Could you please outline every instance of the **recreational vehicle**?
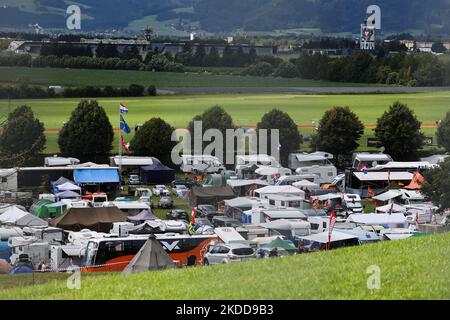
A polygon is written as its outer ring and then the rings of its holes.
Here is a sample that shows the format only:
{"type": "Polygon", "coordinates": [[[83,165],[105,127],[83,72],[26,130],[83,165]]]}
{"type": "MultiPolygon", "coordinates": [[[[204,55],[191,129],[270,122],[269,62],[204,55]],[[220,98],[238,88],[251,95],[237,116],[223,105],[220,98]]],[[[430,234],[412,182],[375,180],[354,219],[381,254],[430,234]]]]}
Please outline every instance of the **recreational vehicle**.
{"type": "Polygon", "coordinates": [[[315,174],[300,174],[296,175],[287,175],[279,177],[276,182],[275,185],[281,186],[286,185],[292,185],[297,182],[304,180],[308,181],[317,185],[319,185],[323,182],[320,181],[322,180],[319,175],[315,174]]]}
{"type": "Polygon", "coordinates": [[[358,170],[364,166],[368,169],[375,167],[379,165],[384,165],[393,160],[390,155],[380,153],[376,154],[366,153],[354,153],[352,157],[352,168],[358,170]]]}
{"type": "Polygon", "coordinates": [[[337,175],[337,170],[335,166],[330,162],[330,159],[333,159],[333,155],[328,153],[322,152],[316,152],[311,154],[305,153],[298,153],[290,154],[288,159],[289,167],[297,173],[301,175],[306,174],[314,174],[319,176],[319,184],[327,183],[331,183],[337,175]]]}
{"type": "Polygon", "coordinates": [[[256,155],[237,155],[235,160],[235,171],[238,177],[244,177],[243,171],[253,167],[257,168],[262,167],[267,167],[280,168],[281,166],[277,160],[273,157],[266,154],[260,154],[256,155]]]}
{"type": "Polygon", "coordinates": [[[185,173],[203,174],[208,173],[219,173],[226,170],[222,163],[221,163],[217,157],[206,155],[182,155],[182,161],[181,170],[185,173]]]}

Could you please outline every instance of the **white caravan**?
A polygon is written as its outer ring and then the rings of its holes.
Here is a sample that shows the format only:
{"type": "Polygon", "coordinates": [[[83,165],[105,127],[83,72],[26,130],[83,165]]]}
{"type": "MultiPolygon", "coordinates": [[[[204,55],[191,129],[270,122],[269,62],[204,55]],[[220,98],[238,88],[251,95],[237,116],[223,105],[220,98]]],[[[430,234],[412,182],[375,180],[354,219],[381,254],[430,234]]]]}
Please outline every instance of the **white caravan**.
{"type": "Polygon", "coordinates": [[[235,159],[235,171],[238,177],[242,177],[242,170],[247,168],[251,168],[253,166],[262,167],[266,167],[281,168],[281,166],[277,160],[273,157],[266,154],[256,154],[254,155],[237,155],[235,159]]]}
{"type": "Polygon", "coordinates": [[[372,153],[354,153],[352,157],[352,168],[358,170],[363,166],[364,166],[368,169],[376,167],[380,165],[385,165],[388,163],[393,161],[392,157],[390,155],[379,153],[376,154],[372,153]]]}
{"type": "Polygon", "coordinates": [[[181,170],[185,173],[220,173],[226,170],[222,163],[220,162],[218,158],[213,156],[207,155],[182,155],[182,161],[181,170]]]}
{"type": "Polygon", "coordinates": [[[319,183],[322,184],[327,183],[331,183],[337,175],[337,170],[335,166],[330,162],[330,159],[333,159],[333,155],[329,153],[323,152],[316,152],[314,153],[294,153],[290,154],[288,159],[289,167],[290,168],[300,175],[307,174],[314,174],[319,176],[319,183]]]}

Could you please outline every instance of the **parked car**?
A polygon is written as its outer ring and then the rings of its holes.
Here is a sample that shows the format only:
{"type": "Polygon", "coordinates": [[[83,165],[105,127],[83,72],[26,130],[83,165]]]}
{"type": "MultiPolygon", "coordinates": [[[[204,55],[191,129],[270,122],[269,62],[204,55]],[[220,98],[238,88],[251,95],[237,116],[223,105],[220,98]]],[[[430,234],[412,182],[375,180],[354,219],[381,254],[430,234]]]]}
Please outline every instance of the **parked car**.
{"type": "Polygon", "coordinates": [[[215,206],[211,205],[198,205],[196,209],[197,212],[196,217],[205,217],[209,214],[217,213],[217,209],[215,206]]]}
{"type": "Polygon", "coordinates": [[[265,247],[258,249],[256,253],[256,257],[259,259],[265,258],[276,257],[290,256],[290,254],[288,251],[281,247],[271,248],[263,248],[265,247]]]}
{"type": "Polygon", "coordinates": [[[141,202],[146,203],[151,208],[153,208],[153,203],[150,196],[141,196],[138,201],[141,202]]]}
{"type": "Polygon", "coordinates": [[[170,192],[166,186],[162,185],[156,185],[153,189],[153,194],[157,196],[169,196],[170,194],[170,192]]]}
{"type": "Polygon", "coordinates": [[[204,265],[222,264],[226,263],[242,261],[243,260],[252,259],[256,257],[255,250],[248,245],[240,243],[231,243],[227,244],[218,244],[209,246],[204,258],[204,265]]]}
{"type": "Polygon", "coordinates": [[[171,198],[167,196],[162,196],[159,201],[158,204],[158,208],[173,208],[173,202],[172,198],[171,198]]]}
{"type": "Polygon", "coordinates": [[[172,189],[173,194],[179,198],[184,198],[186,194],[190,191],[190,189],[184,185],[178,185],[173,188],[172,189]]]}
{"type": "Polygon", "coordinates": [[[178,179],[173,181],[172,180],[171,186],[172,184],[172,187],[180,186],[182,185],[187,187],[190,188],[193,186],[199,185],[199,183],[191,179],[178,179]]]}
{"type": "Polygon", "coordinates": [[[137,185],[141,184],[140,177],[139,175],[129,175],[128,180],[128,184],[131,185],[137,185]]]}
{"type": "Polygon", "coordinates": [[[166,218],[169,220],[182,220],[189,221],[189,215],[185,210],[175,209],[176,210],[171,210],[171,211],[167,213],[166,218]]]}

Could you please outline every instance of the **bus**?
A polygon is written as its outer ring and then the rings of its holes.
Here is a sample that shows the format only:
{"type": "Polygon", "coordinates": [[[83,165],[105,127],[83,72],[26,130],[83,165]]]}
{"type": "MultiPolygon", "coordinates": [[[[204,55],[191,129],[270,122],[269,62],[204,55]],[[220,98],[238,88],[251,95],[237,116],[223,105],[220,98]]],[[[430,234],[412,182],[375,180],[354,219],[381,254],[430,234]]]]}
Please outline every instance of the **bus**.
{"type": "MultiPolygon", "coordinates": [[[[82,272],[98,272],[123,271],[129,263],[147,241],[150,235],[140,235],[120,238],[104,238],[90,239],[87,245],[82,266],[82,272]]],[[[198,235],[162,234],[155,234],[156,238],[178,267],[202,265],[205,252],[212,241],[217,240],[217,236],[213,235],[198,235]]]]}

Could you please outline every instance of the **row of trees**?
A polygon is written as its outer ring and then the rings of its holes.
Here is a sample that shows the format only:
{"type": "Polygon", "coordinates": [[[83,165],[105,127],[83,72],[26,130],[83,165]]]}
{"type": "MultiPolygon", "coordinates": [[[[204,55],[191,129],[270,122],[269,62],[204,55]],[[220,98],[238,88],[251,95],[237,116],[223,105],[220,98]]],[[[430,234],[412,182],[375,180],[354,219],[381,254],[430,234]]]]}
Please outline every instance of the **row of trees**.
{"type": "Polygon", "coordinates": [[[153,96],[157,96],[157,90],[155,86],[151,85],[146,88],[143,85],[133,84],[126,88],[116,88],[111,86],[107,86],[103,88],[91,86],[69,87],[65,88],[61,93],[55,93],[54,88],[46,88],[38,86],[31,86],[25,83],[17,85],[12,85],[0,86],[0,98],[7,99],[18,99],[41,98],[66,97],[70,98],[77,97],[125,97],[142,96],[146,95],[153,96]]]}
{"type": "MultiPolygon", "coordinates": [[[[111,150],[113,137],[110,133],[112,126],[103,108],[95,100],[83,100],[73,112],[70,119],[61,130],[58,141],[61,153],[91,161],[99,156],[107,156],[111,150]]],[[[399,102],[395,102],[378,120],[374,134],[389,155],[398,161],[413,160],[417,159],[419,149],[423,146],[424,136],[421,130],[421,124],[411,109],[399,102]]],[[[345,162],[359,146],[359,141],[364,133],[364,125],[348,107],[335,107],[324,113],[311,143],[312,150],[318,149],[332,153],[339,159],[338,164],[343,166],[345,162]]],[[[44,127],[36,118],[29,107],[22,106],[11,113],[0,135],[0,153],[12,157],[18,154],[35,155],[42,152],[45,144],[44,127]]],[[[173,145],[170,137],[174,129],[161,119],[151,119],[136,134],[130,144],[132,152],[138,155],[153,155],[168,163],[173,145]]],[[[280,152],[282,163],[287,166],[288,154],[299,150],[303,139],[296,124],[288,114],[280,110],[274,109],[264,115],[257,125],[257,129],[267,129],[270,135],[270,130],[279,129],[281,147],[280,152]]],[[[218,129],[225,135],[226,129],[235,129],[232,118],[221,106],[215,106],[194,117],[188,127],[193,137],[193,121],[203,121],[203,130],[218,129]]],[[[450,111],[439,126],[437,134],[439,145],[450,151],[450,111]]]]}

